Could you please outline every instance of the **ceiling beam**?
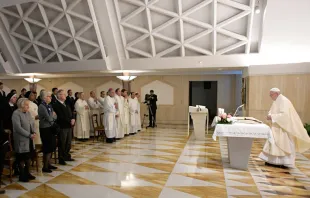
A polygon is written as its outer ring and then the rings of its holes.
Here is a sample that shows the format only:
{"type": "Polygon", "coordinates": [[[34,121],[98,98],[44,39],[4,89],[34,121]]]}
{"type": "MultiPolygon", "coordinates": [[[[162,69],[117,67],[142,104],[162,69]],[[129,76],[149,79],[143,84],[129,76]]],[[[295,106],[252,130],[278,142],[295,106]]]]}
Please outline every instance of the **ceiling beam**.
{"type": "Polygon", "coordinates": [[[246,46],[245,53],[248,54],[250,53],[252,37],[253,24],[254,18],[255,1],[256,0],[250,0],[250,4],[251,12],[248,18],[247,30],[247,34],[248,42],[246,46]]]}

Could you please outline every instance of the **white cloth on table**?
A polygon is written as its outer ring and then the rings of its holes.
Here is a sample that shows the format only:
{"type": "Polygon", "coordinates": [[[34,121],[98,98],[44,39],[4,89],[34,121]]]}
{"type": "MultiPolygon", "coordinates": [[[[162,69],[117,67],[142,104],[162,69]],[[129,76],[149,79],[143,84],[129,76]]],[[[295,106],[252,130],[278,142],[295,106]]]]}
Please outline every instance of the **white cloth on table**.
{"type": "Polygon", "coordinates": [[[262,138],[266,139],[273,144],[274,140],[270,127],[264,124],[252,124],[238,123],[234,123],[232,124],[217,124],[214,133],[212,137],[216,142],[216,136],[229,137],[238,137],[257,138],[262,138]]]}
{"type": "Polygon", "coordinates": [[[106,96],[104,103],[103,110],[104,108],[104,124],[106,136],[108,138],[115,138],[117,133],[117,127],[116,120],[115,115],[116,117],[116,110],[117,112],[115,105],[116,102],[115,99],[109,96],[106,96]]]}

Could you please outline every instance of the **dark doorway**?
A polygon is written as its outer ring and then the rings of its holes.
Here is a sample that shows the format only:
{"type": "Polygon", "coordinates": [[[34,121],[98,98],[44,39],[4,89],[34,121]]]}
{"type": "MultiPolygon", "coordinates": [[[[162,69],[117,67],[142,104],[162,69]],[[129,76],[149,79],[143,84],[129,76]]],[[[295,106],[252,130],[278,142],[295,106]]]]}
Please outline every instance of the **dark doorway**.
{"type": "Polygon", "coordinates": [[[191,106],[202,105],[207,107],[209,111],[209,124],[217,113],[217,81],[190,81],[189,90],[189,105],[191,106]]]}

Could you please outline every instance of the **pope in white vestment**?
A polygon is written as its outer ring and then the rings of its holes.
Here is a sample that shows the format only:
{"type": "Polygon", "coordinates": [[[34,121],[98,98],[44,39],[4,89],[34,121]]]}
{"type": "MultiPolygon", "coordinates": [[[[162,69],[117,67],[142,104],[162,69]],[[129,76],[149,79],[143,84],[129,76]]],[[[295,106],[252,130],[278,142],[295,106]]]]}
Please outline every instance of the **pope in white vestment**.
{"type": "Polygon", "coordinates": [[[96,95],[94,91],[91,91],[90,93],[90,97],[87,102],[90,108],[90,134],[93,135],[94,135],[94,127],[92,121],[92,115],[98,114],[97,115],[97,121],[99,126],[100,124],[100,104],[96,97],[96,95]]]}
{"type": "Polygon", "coordinates": [[[118,87],[118,89],[116,89],[115,100],[117,104],[117,113],[118,117],[116,118],[117,126],[117,130],[116,139],[119,139],[124,138],[124,99],[121,95],[121,91],[118,87]]]}
{"type": "Polygon", "coordinates": [[[132,134],[136,134],[137,132],[137,116],[138,112],[137,107],[138,106],[137,101],[135,98],[135,93],[133,93],[135,92],[131,93],[131,98],[129,98],[129,102],[130,118],[130,132],[131,136],[132,134]]]}
{"type": "Polygon", "coordinates": [[[310,139],[306,131],[300,118],[291,102],[284,96],[280,92],[279,88],[274,88],[270,90],[270,96],[274,101],[269,112],[267,119],[272,121],[272,134],[276,143],[272,144],[268,141],[266,143],[263,149],[263,151],[259,156],[262,160],[266,161],[266,165],[278,165],[292,168],[296,166],[295,165],[296,151],[301,153],[307,151],[310,147],[310,139]]]}
{"type": "Polygon", "coordinates": [[[139,97],[140,97],[139,93],[136,93],[136,95],[135,99],[137,102],[137,109],[138,113],[136,115],[136,122],[137,126],[135,127],[137,127],[137,131],[141,131],[141,120],[140,109],[141,111],[140,106],[139,97]]]}
{"type": "Polygon", "coordinates": [[[124,106],[124,132],[125,136],[128,136],[130,133],[130,109],[129,104],[127,91],[126,89],[122,89],[122,95],[124,103],[123,102],[124,106]]]}
{"type": "Polygon", "coordinates": [[[115,142],[115,140],[117,132],[116,114],[117,112],[116,102],[114,98],[115,94],[114,90],[110,88],[108,92],[108,96],[106,96],[104,103],[103,110],[104,108],[104,126],[107,139],[106,140],[107,143],[111,143],[115,142]]]}
{"type": "Polygon", "coordinates": [[[75,109],[77,113],[76,122],[74,129],[74,135],[79,139],[89,139],[90,135],[90,121],[89,117],[90,113],[89,111],[89,107],[87,103],[84,99],[84,93],[81,93],[80,98],[76,101],[75,105],[75,109]]]}

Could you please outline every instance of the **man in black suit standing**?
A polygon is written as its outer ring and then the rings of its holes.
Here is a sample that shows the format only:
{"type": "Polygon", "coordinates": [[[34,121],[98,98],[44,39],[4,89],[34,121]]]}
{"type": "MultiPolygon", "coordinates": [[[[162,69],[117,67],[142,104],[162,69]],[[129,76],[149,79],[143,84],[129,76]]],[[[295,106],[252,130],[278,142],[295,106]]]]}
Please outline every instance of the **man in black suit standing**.
{"type": "Polygon", "coordinates": [[[147,94],[146,97],[147,104],[149,105],[149,126],[147,127],[151,127],[154,128],[156,124],[156,117],[157,103],[156,105],[157,100],[157,96],[158,95],[154,94],[154,90],[150,90],[150,95],[147,94]]]}
{"type": "MultiPolygon", "coordinates": [[[[8,138],[4,131],[3,127],[0,124],[0,177],[2,176],[3,168],[4,163],[5,159],[6,152],[8,151],[8,138]]],[[[5,192],[5,190],[0,188],[0,194],[4,194],[5,192]]]]}
{"type": "Polygon", "coordinates": [[[74,112],[74,106],[75,100],[73,96],[73,93],[71,89],[70,88],[67,92],[68,95],[67,95],[65,103],[67,104],[65,105],[67,105],[71,108],[71,112],[74,112]]]}
{"type": "Polygon", "coordinates": [[[58,90],[58,88],[53,88],[52,91],[52,98],[51,103],[52,105],[56,103],[57,99],[57,95],[56,97],[58,90]]]}
{"type": "Polygon", "coordinates": [[[3,84],[4,83],[0,82],[0,96],[1,98],[5,98],[6,96],[6,94],[4,90],[3,89],[3,84]]]}
{"type": "Polygon", "coordinates": [[[57,115],[57,124],[60,126],[61,130],[59,134],[58,135],[58,148],[59,164],[64,165],[66,165],[66,161],[74,161],[74,159],[72,159],[70,154],[72,137],[72,127],[75,123],[75,120],[71,111],[71,110],[70,106],[65,104],[66,96],[64,90],[60,89],[57,93],[57,99],[55,103],[53,104],[53,108],[55,112],[57,115]]]}

